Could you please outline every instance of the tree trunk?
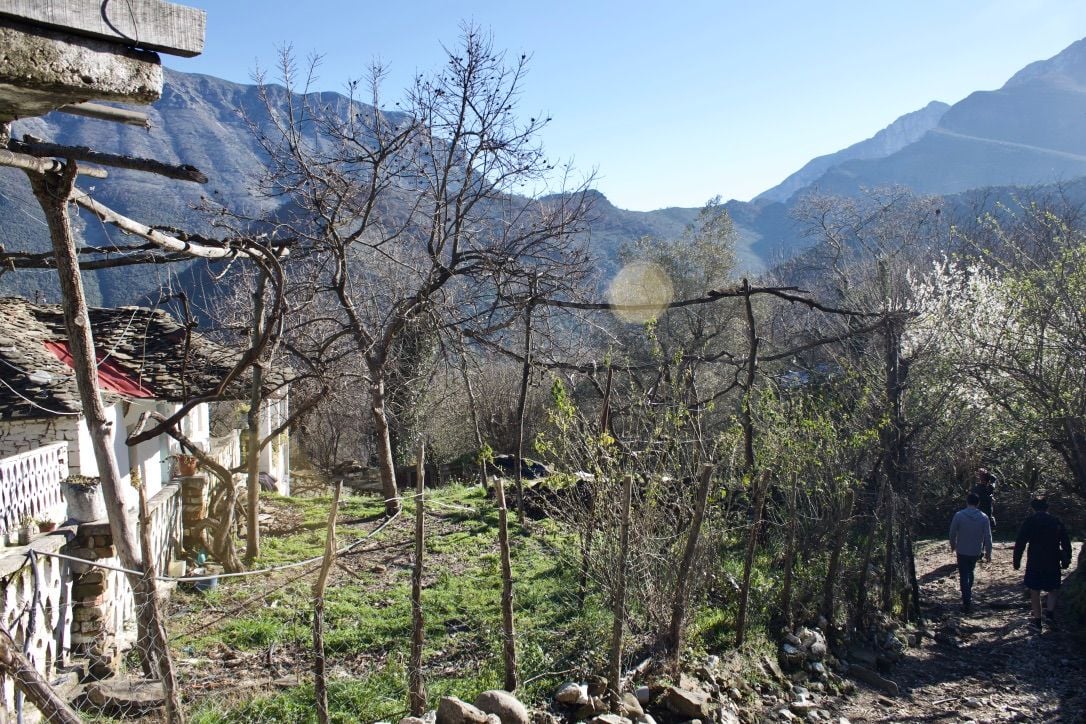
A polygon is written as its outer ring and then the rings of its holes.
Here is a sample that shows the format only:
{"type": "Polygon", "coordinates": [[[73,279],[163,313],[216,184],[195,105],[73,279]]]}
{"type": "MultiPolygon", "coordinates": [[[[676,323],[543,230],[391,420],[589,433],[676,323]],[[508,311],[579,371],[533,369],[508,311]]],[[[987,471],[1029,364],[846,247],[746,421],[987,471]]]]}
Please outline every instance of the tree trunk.
{"type": "Polygon", "coordinates": [[[385,498],[385,512],[388,517],[398,514],[401,509],[395,473],[395,466],[389,426],[385,408],[386,401],[384,380],[375,373],[374,381],[371,385],[371,409],[375,424],[377,461],[382,485],[382,491],[385,498]]]}
{"type": "Polygon", "coordinates": [[[886,514],[885,526],[882,597],[881,607],[884,612],[888,614],[892,612],[894,588],[894,569],[895,565],[894,546],[894,539],[896,512],[893,490],[889,488],[884,504],[886,514]]]}
{"type": "Polygon", "coordinates": [[[485,491],[487,487],[487,463],[483,456],[483,449],[485,444],[479,419],[476,399],[470,377],[467,372],[465,365],[461,364],[460,368],[464,381],[469,403],[469,408],[471,415],[474,435],[479,456],[479,477],[481,486],[485,491]]]}
{"type": "Polygon", "coordinates": [[[629,532],[632,502],[632,489],[633,477],[628,475],[624,478],[620,517],[619,558],[616,571],[616,585],[613,601],[613,621],[609,671],[609,691],[612,707],[617,707],[620,695],[623,633],[625,612],[626,584],[626,570],[629,542],[629,532]]]}
{"type": "Polygon", "coordinates": [[[854,502],[854,492],[850,490],[844,495],[844,500],[840,507],[835,525],[834,545],[831,550],[823,590],[822,612],[829,624],[830,631],[834,630],[834,618],[836,591],[836,586],[839,574],[841,552],[845,542],[845,537],[847,530],[847,522],[851,515],[854,502]]]}
{"type": "MultiPolygon", "coordinates": [[[[67,209],[67,204],[73,188],[76,169],[74,162],[68,161],[62,174],[27,173],[34,194],[42,209],[48,225],[63,299],[63,310],[70,351],[82,408],[99,471],[111,533],[121,565],[130,571],[141,571],[141,565],[134,522],[125,506],[118,465],[112,442],[112,423],[107,419],[98,384],[97,361],[86,301],[67,209]]],[[[137,622],[141,629],[137,638],[155,642],[154,649],[160,653],[157,664],[160,672],[173,670],[155,590],[155,580],[140,573],[127,573],[127,578],[134,594],[137,622]]],[[[150,656],[152,652],[142,651],[141,656],[150,656]]]]}
{"type": "MultiPolygon", "coordinates": [[[[797,507],[798,489],[798,476],[793,474],[793,481],[788,502],[788,536],[786,544],[785,559],[783,566],[783,576],[782,590],[779,608],[785,624],[791,630],[792,625],[791,604],[793,580],[793,574],[798,523],[797,507]]],[[[832,557],[836,551],[830,553],[832,557]]]]}
{"type": "Polygon", "coordinates": [[[530,302],[525,312],[525,329],[523,355],[522,372],[517,405],[517,441],[515,479],[518,498],[518,520],[522,528],[526,526],[524,491],[522,478],[525,416],[526,404],[531,368],[532,334],[532,306],[530,302]]]}
{"type": "Polygon", "coordinates": [[[326,665],[324,642],[324,596],[328,575],[336,554],[336,522],[343,481],[336,481],[331,509],[329,514],[325,553],[318,577],[313,586],[314,604],[313,629],[314,655],[314,683],[318,723],[327,724],[329,720],[328,707],[326,665]]]}
{"type": "Polygon", "coordinates": [[[681,649],[683,624],[685,619],[687,588],[690,571],[692,567],[700,535],[714,468],[709,464],[704,464],[695,505],[694,517],[689,530],[685,548],[676,579],[676,587],[672,603],[672,615],[665,649],[673,656],[676,672],[681,649]]]}
{"type": "Polygon", "coordinates": [[[425,475],[425,443],[419,447],[416,465],[415,534],[415,557],[412,578],[412,638],[409,668],[409,692],[408,699],[410,714],[415,717],[422,717],[426,710],[427,697],[425,683],[422,672],[422,661],[425,630],[421,596],[424,567],[425,536],[424,515],[425,475]]]}
{"type": "MultiPolygon", "coordinates": [[[[260,442],[260,411],[262,398],[263,372],[262,366],[258,360],[253,366],[249,409],[247,417],[248,428],[247,461],[247,505],[246,560],[251,561],[259,557],[260,549],[259,504],[260,495],[259,472],[260,442]]],[[[251,342],[255,349],[263,335],[264,297],[267,275],[261,270],[252,298],[253,302],[253,323],[251,331],[251,342]]]]}
{"type": "Polygon", "coordinates": [[[761,475],[756,484],[756,489],[754,505],[754,519],[748,533],[747,544],[744,559],[743,579],[741,584],[739,606],[736,623],[736,648],[741,647],[745,640],[750,581],[762,518],[762,514],[768,483],[761,475]]]}
{"type": "Polygon", "coordinates": [[[6,629],[0,628],[0,672],[14,683],[16,690],[22,692],[50,723],[57,724],[80,724],[84,720],[66,704],[53,690],[48,681],[44,679],[29,660],[18,650],[6,629]]]}
{"type": "Polygon", "coordinates": [[[504,689],[513,693],[518,685],[515,630],[513,612],[513,586],[508,529],[508,514],[503,483],[500,476],[495,476],[494,484],[499,514],[499,541],[501,561],[502,585],[502,597],[501,602],[503,626],[504,689]]]}

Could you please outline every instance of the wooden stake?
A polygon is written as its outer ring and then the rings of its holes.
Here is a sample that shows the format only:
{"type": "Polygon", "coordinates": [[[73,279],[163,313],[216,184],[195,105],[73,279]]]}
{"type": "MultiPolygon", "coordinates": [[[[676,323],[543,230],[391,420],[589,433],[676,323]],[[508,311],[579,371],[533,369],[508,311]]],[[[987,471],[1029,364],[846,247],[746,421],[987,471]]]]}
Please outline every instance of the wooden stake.
{"type": "Polygon", "coordinates": [[[422,660],[425,631],[421,597],[425,547],[424,504],[425,482],[425,443],[421,443],[418,451],[416,466],[415,535],[415,556],[412,580],[412,639],[409,669],[409,691],[408,700],[411,716],[422,717],[426,709],[427,697],[425,683],[422,673],[422,660]]]}
{"type": "Polygon", "coordinates": [[[620,528],[619,559],[617,566],[617,579],[613,605],[613,624],[610,657],[609,684],[611,703],[617,707],[621,685],[622,642],[624,623],[626,584],[625,574],[629,547],[629,531],[632,501],[632,475],[628,475],[624,478],[620,528]]]}
{"type": "Polygon", "coordinates": [[[514,692],[518,684],[516,648],[516,638],[513,613],[513,587],[508,529],[508,514],[502,478],[497,475],[494,480],[496,497],[499,513],[499,529],[498,533],[501,559],[502,585],[503,646],[504,676],[504,687],[506,691],[514,692]]]}
{"type": "Polygon", "coordinates": [[[325,553],[318,577],[313,587],[314,601],[313,635],[314,647],[314,682],[317,707],[317,716],[319,724],[328,724],[328,710],[326,666],[324,643],[324,597],[329,571],[335,557],[336,547],[336,522],[342,486],[342,481],[336,481],[332,505],[329,515],[325,553]]]}
{"type": "MultiPolygon", "coordinates": [[[[158,672],[163,685],[165,696],[166,718],[168,722],[181,724],[185,721],[175,673],[169,651],[162,651],[158,643],[168,641],[165,630],[161,623],[161,614],[152,617],[148,617],[149,625],[161,627],[159,631],[146,631],[144,645],[149,655],[143,658],[148,661],[153,656],[156,660],[158,672]]],[[[148,581],[146,585],[153,590],[154,586],[155,571],[153,549],[151,538],[151,524],[144,484],[141,483],[138,489],[140,519],[139,524],[140,540],[144,577],[148,581]]],[[[153,595],[150,605],[158,609],[158,597],[153,595]]]]}

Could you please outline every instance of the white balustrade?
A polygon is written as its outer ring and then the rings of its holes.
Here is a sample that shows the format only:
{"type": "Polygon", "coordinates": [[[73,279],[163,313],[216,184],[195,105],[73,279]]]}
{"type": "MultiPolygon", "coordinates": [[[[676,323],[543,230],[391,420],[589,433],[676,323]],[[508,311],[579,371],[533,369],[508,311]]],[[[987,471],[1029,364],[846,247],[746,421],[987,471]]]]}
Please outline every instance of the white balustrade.
{"type": "Polygon", "coordinates": [[[66,517],[64,500],[61,489],[61,481],[69,475],[67,442],[58,442],[0,460],[0,534],[17,529],[22,519],[29,518],[37,519],[46,518],[59,522],[66,517]]]}

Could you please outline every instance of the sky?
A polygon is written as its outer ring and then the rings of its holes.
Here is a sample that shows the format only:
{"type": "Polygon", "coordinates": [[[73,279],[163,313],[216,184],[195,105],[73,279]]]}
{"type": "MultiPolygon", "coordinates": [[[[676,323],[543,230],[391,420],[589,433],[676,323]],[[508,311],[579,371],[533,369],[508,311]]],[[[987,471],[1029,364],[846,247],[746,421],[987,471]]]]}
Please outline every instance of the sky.
{"type": "Polygon", "coordinates": [[[343,91],[346,81],[363,77],[376,59],[388,69],[383,97],[398,98],[416,74],[440,67],[446,47],[455,47],[463,23],[470,22],[492,32],[495,48],[531,56],[518,113],[553,118],[540,137],[551,160],[572,163],[581,175],[595,173],[595,187],[619,207],[636,210],[700,206],[714,196],[747,200],[775,185],[811,159],[868,138],[900,116],[937,100],[953,104],[975,91],[995,90],[1027,63],[1051,57],[1086,34],[1086,1],[1072,0],[598,0],[527,2],[523,0],[384,0],[174,0],[208,11],[205,53],[195,58],[162,57],[168,67],[249,84],[257,67],[273,73],[279,49],[289,44],[299,57],[322,56],[317,90],[343,91]]]}

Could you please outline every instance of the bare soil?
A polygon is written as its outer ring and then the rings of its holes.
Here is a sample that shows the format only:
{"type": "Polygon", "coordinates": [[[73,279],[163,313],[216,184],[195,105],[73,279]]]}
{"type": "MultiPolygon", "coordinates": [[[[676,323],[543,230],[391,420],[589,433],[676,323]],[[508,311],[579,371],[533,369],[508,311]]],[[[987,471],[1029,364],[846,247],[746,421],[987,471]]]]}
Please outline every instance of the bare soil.
{"type": "Polygon", "coordinates": [[[1030,606],[1022,584],[1022,572],[1012,569],[1012,544],[997,544],[990,564],[978,566],[971,614],[962,612],[955,559],[945,543],[926,543],[919,548],[917,562],[926,635],[919,647],[909,649],[906,657],[887,675],[901,687],[897,697],[861,686],[838,713],[853,722],[1086,722],[1086,642],[1067,633],[1070,627],[1057,604],[1056,624],[1038,631],[1030,624],[1030,606]]]}

